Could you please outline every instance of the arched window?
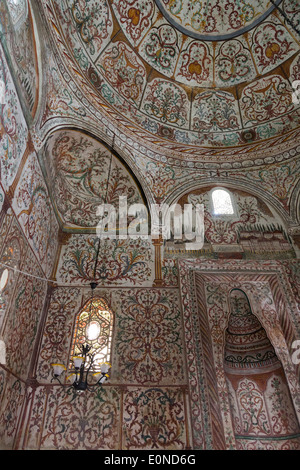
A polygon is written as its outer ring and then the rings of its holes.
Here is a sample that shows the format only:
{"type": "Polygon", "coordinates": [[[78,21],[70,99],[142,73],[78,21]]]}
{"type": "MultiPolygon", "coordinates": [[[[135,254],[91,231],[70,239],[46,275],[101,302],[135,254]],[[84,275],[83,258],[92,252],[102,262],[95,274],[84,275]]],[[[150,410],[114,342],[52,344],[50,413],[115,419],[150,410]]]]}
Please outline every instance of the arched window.
{"type": "Polygon", "coordinates": [[[225,333],[224,368],[228,389],[228,395],[234,432],[238,449],[261,448],[279,448],[280,439],[285,439],[289,449],[297,448],[300,432],[298,420],[294,408],[284,370],[273,346],[270,341],[264,328],[252,311],[248,298],[244,291],[237,288],[231,291],[230,298],[230,308],[231,314],[229,318],[228,327],[225,333]]]}
{"type": "Polygon", "coordinates": [[[234,209],[231,196],[229,192],[226,190],[221,188],[217,188],[212,191],[211,196],[212,197],[213,213],[215,215],[233,215],[234,213],[234,209]]]}
{"type": "MultiPolygon", "coordinates": [[[[96,297],[86,303],[84,307],[79,313],[76,320],[74,337],[71,352],[71,358],[82,355],[82,345],[88,344],[91,348],[89,352],[90,355],[94,355],[93,370],[99,372],[101,364],[111,361],[111,351],[113,320],[113,314],[104,299],[96,297]]],[[[73,365],[70,365],[70,369],[72,369],[73,365]]]]}

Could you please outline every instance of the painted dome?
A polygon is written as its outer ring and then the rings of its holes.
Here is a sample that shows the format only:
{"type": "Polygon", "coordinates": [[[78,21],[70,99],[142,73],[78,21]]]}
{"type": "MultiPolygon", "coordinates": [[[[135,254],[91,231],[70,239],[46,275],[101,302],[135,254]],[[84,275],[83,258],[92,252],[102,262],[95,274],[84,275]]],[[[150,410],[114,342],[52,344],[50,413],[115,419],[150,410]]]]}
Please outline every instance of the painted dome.
{"type": "MultiPolygon", "coordinates": [[[[43,0],[51,29],[68,72],[88,99],[90,106],[94,106],[118,131],[153,150],[187,160],[216,162],[233,161],[247,157],[250,161],[262,155],[267,157],[272,145],[276,145],[282,153],[300,140],[300,115],[299,104],[293,101],[293,82],[300,78],[299,36],[269,0],[255,2],[222,0],[206,2],[174,0],[89,0],[52,2],[43,0]]],[[[300,4],[295,0],[278,2],[282,10],[296,25],[300,14],[300,4]]]]}

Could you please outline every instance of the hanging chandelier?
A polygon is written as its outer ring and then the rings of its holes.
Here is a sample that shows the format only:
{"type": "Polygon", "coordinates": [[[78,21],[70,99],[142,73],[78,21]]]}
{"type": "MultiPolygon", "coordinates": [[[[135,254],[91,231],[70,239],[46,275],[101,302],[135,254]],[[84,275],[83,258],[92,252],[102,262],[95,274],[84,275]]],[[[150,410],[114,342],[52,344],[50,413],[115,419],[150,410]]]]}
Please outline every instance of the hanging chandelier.
{"type": "MultiPolygon", "coordinates": [[[[81,354],[73,356],[72,360],[73,364],[70,368],[71,374],[66,378],[71,381],[70,386],[73,390],[81,392],[88,390],[89,391],[93,391],[96,386],[101,386],[109,377],[108,372],[111,367],[110,363],[106,362],[98,364],[97,371],[92,375],[97,382],[91,383],[89,381],[90,373],[95,365],[95,353],[90,353],[92,347],[87,343],[81,345],[81,354]]],[[[101,243],[101,236],[98,234],[99,239],[95,261],[93,276],[93,280],[90,284],[91,290],[91,299],[90,303],[89,316],[87,320],[87,323],[86,334],[91,326],[92,328],[92,321],[91,323],[94,291],[98,285],[96,281],[97,273],[97,266],[101,243]]],[[[63,364],[57,363],[52,363],[52,383],[55,379],[60,385],[64,385],[60,379],[67,370],[67,369],[63,364]]],[[[108,188],[112,163],[112,154],[114,143],[114,135],[111,150],[110,164],[108,174],[105,201],[105,205],[107,202],[108,188]]]]}

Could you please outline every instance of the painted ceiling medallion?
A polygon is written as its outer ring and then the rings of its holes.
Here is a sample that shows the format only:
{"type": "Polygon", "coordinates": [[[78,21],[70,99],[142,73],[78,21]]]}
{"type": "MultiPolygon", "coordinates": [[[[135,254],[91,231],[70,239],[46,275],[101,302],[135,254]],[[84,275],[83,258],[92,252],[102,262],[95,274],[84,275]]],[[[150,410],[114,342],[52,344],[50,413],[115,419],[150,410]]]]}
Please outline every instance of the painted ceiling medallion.
{"type": "MultiPolygon", "coordinates": [[[[269,0],[256,0],[252,1],[244,0],[201,0],[155,0],[158,7],[166,19],[175,27],[183,33],[196,39],[207,40],[225,40],[244,33],[248,31],[261,22],[272,12],[275,7],[269,0]]],[[[277,0],[277,6],[282,0],[277,0]]]]}

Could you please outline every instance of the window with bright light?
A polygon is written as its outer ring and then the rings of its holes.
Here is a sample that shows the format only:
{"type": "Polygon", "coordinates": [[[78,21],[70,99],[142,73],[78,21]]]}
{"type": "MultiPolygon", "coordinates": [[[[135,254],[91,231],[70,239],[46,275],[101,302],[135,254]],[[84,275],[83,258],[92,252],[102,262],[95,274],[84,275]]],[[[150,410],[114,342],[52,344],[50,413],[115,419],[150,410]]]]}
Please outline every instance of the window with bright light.
{"type": "Polygon", "coordinates": [[[211,195],[212,199],[213,209],[213,214],[216,215],[232,215],[234,214],[234,210],[230,193],[226,190],[219,188],[213,190],[211,195]]]}
{"type": "Polygon", "coordinates": [[[112,331],[113,325],[113,315],[105,300],[100,298],[94,298],[88,302],[85,306],[79,313],[76,320],[74,337],[71,354],[71,359],[75,356],[81,356],[82,352],[82,345],[88,344],[91,348],[89,354],[94,356],[93,371],[100,371],[100,365],[105,362],[110,362],[111,354],[112,331]]]}

